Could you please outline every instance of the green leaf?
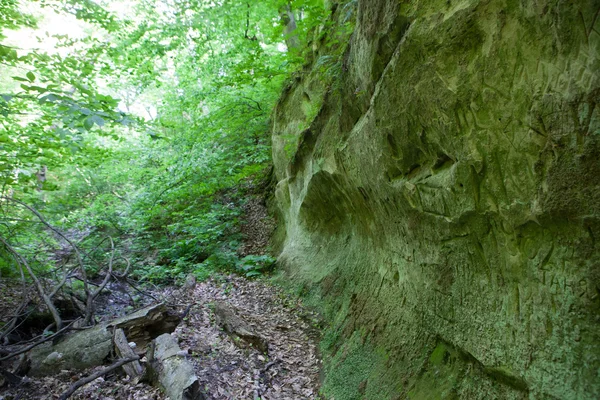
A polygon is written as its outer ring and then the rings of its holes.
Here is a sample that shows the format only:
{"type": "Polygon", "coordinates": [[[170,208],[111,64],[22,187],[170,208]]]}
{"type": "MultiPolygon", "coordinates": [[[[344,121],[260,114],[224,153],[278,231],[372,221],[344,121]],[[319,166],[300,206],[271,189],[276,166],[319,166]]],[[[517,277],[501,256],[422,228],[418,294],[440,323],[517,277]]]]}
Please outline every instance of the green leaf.
{"type": "Polygon", "coordinates": [[[29,89],[32,90],[38,91],[41,95],[42,94],[48,91],[46,88],[38,86],[30,86],[29,89]]]}
{"type": "Polygon", "coordinates": [[[125,117],[118,121],[118,122],[123,125],[125,126],[129,126],[133,124],[134,122],[133,120],[127,117],[125,117]]]}
{"type": "Polygon", "coordinates": [[[89,117],[84,120],[83,124],[86,130],[91,130],[94,124],[94,122],[92,117],[89,117]]]}
{"type": "Polygon", "coordinates": [[[24,82],[31,82],[28,79],[16,76],[13,76],[12,79],[17,81],[24,82]]]}
{"type": "Polygon", "coordinates": [[[45,191],[56,191],[60,189],[60,186],[57,184],[53,182],[48,181],[44,181],[42,184],[42,185],[41,189],[45,191]]]}
{"type": "Polygon", "coordinates": [[[34,74],[30,71],[29,73],[28,71],[26,75],[30,82],[34,82],[36,78],[34,74]]]}
{"type": "Polygon", "coordinates": [[[44,96],[38,100],[42,104],[50,102],[51,103],[52,103],[59,99],[58,98],[56,95],[52,94],[47,94],[49,95],[44,96]]]}
{"type": "Polygon", "coordinates": [[[14,61],[18,58],[16,50],[12,49],[11,48],[6,46],[0,45],[0,59],[2,59],[6,61],[14,61]]]}
{"type": "Polygon", "coordinates": [[[105,122],[105,120],[101,117],[97,115],[92,115],[89,119],[93,120],[92,121],[92,122],[101,127],[104,126],[105,122]]]}

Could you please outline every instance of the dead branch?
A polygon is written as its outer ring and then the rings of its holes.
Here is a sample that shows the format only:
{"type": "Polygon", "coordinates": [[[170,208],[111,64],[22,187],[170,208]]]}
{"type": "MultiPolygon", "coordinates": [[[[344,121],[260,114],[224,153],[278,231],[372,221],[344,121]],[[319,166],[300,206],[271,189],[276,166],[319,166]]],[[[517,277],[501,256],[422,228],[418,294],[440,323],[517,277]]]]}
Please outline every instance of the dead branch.
{"type": "Polygon", "coordinates": [[[128,363],[139,360],[139,356],[134,356],[123,359],[121,359],[114,363],[110,366],[87,377],[79,380],[76,382],[66,391],[59,397],[59,400],[65,400],[81,387],[111,372],[115,370],[128,363]]]}
{"type": "Polygon", "coordinates": [[[126,267],[125,271],[121,274],[117,273],[118,272],[113,272],[113,275],[120,280],[125,279],[129,274],[131,264],[128,258],[127,258],[123,256],[118,257],[122,259],[126,262],[126,267]]]}
{"type": "Polygon", "coordinates": [[[3,333],[3,337],[4,338],[0,339],[2,343],[6,344],[6,341],[8,341],[8,335],[15,331],[27,322],[27,318],[33,313],[33,310],[32,310],[28,312],[24,314],[23,313],[23,318],[21,322],[14,326],[10,329],[8,329],[4,332],[3,333]]]}
{"type": "MultiPolygon", "coordinates": [[[[101,240],[91,251],[86,253],[82,257],[82,252],[77,245],[58,229],[46,221],[44,217],[33,207],[21,201],[5,196],[0,196],[0,200],[10,201],[25,208],[35,215],[40,221],[44,225],[70,245],[76,255],[78,267],[84,287],[84,291],[86,296],[85,307],[85,312],[83,325],[91,325],[93,321],[94,309],[94,301],[106,286],[113,275],[113,266],[116,250],[112,237],[107,237],[101,240]],[[85,258],[91,258],[91,254],[103,244],[107,239],[110,243],[111,247],[108,268],[106,275],[103,281],[96,290],[91,290],[84,262],[85,258]]],[[[49,295],[45,294],[37,276],[33,275],[33,272],[26,260],[13,249],[13,253],[18,256],[19,265],[24,265],[36,284],[37,290],[52,314],[58,330],[63,326],[59,315],[51,300],[60,290],[66,283],[73,272],[66,269],[66,264],[63,265],[64,271],[63,275],[60,281],[54,288],[49,295]]],[[[127,263],[127,267],[124,276],[128,273],[130,266],[129,260],[125,259],[127,263]]],[[[4,239],[2,243],[8,244],[4,239]]]]}
{"type": "Polygon", "coordinates": [[[21,354],[25,353],[38,346],[46,342],[54,339],[62,335],[71,329],[73,325],[77,320],[67,326],[59,330],[55,333],[40,340],[36,342],[31,345],[5,356],[0,358],[0,362],[2,362],[15,357],[21,354]]]}
{"type": "Polygon", "coordinates": [[[58,311],[52,301],[50,297],[46,294],[44,289],[40,281],[36,275],[33,271],[26,259],[21,256],[4,238],[0,237],[0,242],[4,245],[8,252],[12,254],[16,261],[21,265],[23,265],[34,282],[37,291],[40,296],[52,315],[58,329],[62,328],[62,320],[58,311]]]}
{"type": "Polygon", "coordinates": [[[147,297],[149,297],[158,302],[162,301],[151,294],[144,291],[140,289],[133,283],[131,279],[125,278],[125,282],[131,286],[134,290],[143,295],[147,297]]]}
{"type": "Polygon", "coordinates": [[[56,286],[49,296],[51,298],[53,298],[58,292],[66,283],[68,279],[76,268],[74,268],[69,271],[65,268],[66,264],[63,265],[64,271],[63,276],[61,280],[56,286]]]}
{"type": "Polygon", "coordinates": [[[83,260],[90,259],[93,261],[92,255],[95,251],[99,249],[102,244],[107,240],[110,238],[108,236],[99,241],[91,250],[87,251],[84,250],[82,251],[83,255],[83,260]]]}
{"type": "Polygon", "coordinates": [[[107,285],[112,275],[113,270],[113,266],[115,251],[114,240],[110,236],[106,238],[110,241],[111,249],[108,266],[108,270],[103,281],[102,282],[95,291],[90,291],[87,298],[86,305],[86,311],[84,321],[84,325],[90,325],[92,321],[94,308],[93,305],[94,301],[97,297],[107,285]]]}
{"type": "Polygon", "coordinates": [[[111,245],[111,251],[109,259],[108,268],[108,270],[105,277],[103,281],[100,285],[95,292],[92,292],[92,301],[97,297],[106,286],[111,277],[111,275],[113,271],[113,266],[115,251],[114,241],[113,241],[112,237],[108,237],[109,240],[111,245]]]}
{"type": "Polygon", "coordinates": [[[17,321],[22,317],[27,315],[29,313],[22,313],[29,303],[28,299],[22,303],[17,310],[15,314],[11,319],[9,323],[7,324],[2,332],[0,332],[0,343],[2,343],[5,337],[6,337],[23,323],[23,321],[17,326],[17,321]]]}
{"type": "Polygon", "coordinates": [[[15,199],[8,197],[4,196],[0,196],[0,200],[4,200],[8,202],[12,202],[20,205],[28,210],[36,216],[40,221],[45,226],[64,240],[71,246],[77,256],[77,260],[79,265],[84,283],[84,291],[89,299],[90,292],[89,287],[87,283],[87,276],[85,268],[81,254],[79,249],[73,241],[72,241],[58,229],[46,221],[44,217],[34,208],[25,203],[15,199]]]}

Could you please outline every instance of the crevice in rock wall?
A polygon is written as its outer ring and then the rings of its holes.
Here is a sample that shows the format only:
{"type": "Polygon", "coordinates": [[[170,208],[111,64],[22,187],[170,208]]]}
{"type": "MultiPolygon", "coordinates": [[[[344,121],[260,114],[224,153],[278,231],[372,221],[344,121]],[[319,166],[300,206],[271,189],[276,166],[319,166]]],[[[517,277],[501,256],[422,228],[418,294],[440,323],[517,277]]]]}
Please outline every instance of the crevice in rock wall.
{"type": "Polygon", "coordinates": [[[469,364],[478,369],[484,374],[498,382],[519,391],[525,392],[529,392],[529,385],[522,377],[515,375],[512,371],[499,367],[486,366],[469,352],[454,345],[438,337],[438,344],[430,356],[430,360],[431,364],[448,362],[449,358],[453,355],[458,356],[464,364],[469,364]]]}

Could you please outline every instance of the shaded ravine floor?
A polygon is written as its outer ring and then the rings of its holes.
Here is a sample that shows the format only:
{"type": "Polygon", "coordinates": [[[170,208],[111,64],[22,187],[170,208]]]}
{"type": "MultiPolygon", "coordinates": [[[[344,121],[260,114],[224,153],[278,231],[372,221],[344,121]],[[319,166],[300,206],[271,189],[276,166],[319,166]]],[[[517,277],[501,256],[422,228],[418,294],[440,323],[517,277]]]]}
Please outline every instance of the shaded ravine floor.
{"type": "MultiPolygon", "coordinates": [[[[320,362],[318,355],[319,331],[317,327],[318,315],[304,308],[297,299],[292,298],[281,289],[263,280],[251,281],[235,275],[214,277],[189,289],[168,289],[159,294],[161,298],[183,310],[191,305],[190,311],[172,335],[178,339],[180,347],[188,353],[187,357],[193,364],[207,399],[274,399],[289,400],[318,398],[320,362]],[[227,304],[259,334],[268,341],[269,353],[264,354],[225,332],[216,324],[213,305],[217,301],[227,304]]],[[[133,385],[123,373],[101,378],[80,389],[71,399],[114,400],[162,400],[167,398],[157,389],[142,383],[133,385]]],[[[55,376],[29,380],[19,388],[0,391],[0,400],[33,399],[56,399],[74,381],[95,372],[101,367],[80,373],[59,370],[55,376]]]]}
{"type": "Polygon", "coordinates": [[[320,362],[318,355],[318,331],[315,327],[318,316],[302,308],[300,304],[291,300],[278,288],[259,281],[249,281],[239,277],[230,276],[218,282],[214,280],[198,284],[193,292],[194,303],[189,316],[176,330],[182,348],[188,348],[200,357],[193,358],[197,373],[208,397],[212,399],[253,399],[259,396],[262,400],[273,399],[317,399],[320,362]],[[240,347],[240,343],[216,327],[213,313],[207,305],[216,300],[226,302],[234,308],[237,314],[248,322],[256,332],[267,339],[269,346],[268,354],[261,354],[257,349],[240,347]]]}

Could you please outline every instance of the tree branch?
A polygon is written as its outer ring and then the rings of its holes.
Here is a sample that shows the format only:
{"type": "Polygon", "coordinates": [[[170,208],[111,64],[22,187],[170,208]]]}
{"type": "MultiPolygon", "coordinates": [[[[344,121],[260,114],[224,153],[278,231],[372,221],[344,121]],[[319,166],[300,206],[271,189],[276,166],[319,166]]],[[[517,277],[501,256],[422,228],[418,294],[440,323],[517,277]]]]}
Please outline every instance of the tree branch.
{"type": "Polygon", "coordinates": [[[4,238],[0,237],[0,242],[4,245],[8,252],[12,254],[16,261],[21,265],[25,266],[28,273],[34,282],[38,293],[49,310],[52,315],[58,329],[62,328],[62,320],[58,311],[52,301],[50,297],[46,294],[44,289],[40,281],[33,271],[29,264],[4,238]]]}
{"type": "Polygon", "coordinates": [[[31,212],[48,228],[63,239],[72,247],[76,254],[77,258],[81,271],[84,282],[84,290],[88,298],[90,294],[89,287],[87,283],[87,276],[81,255],[79,250],[77,246],[65,235],[59,230],[47,222],[41,214],[34,208],[18,200],[9,197],[1,196],[0,195],[0,199],[3,200],[13,202],[22,206],[27,209],[31,212]]]}
{"type": "Polygon", "coordinates": [[[81,387],[105,375],[110,372],[115,370],[128,363],[139,360],[139,356],[132,357],[121,359],[114,363],[110,366],[76,382],[66,391],[60,396],[59,400],[65,400],[73,394],[77,390],[81,387]]]}
{"type": "Polygon", "coordinates": [[[244,34],[244,38],[249,40],[256,41],[257,39],[256,35],[249,37],[250,16],[250,9],[251,7],[249,2],[247,2],[246,25],[244,34]]]}
{"type": "Polygon", "coordinates": [[[21,349],[8,355],[4,357],[0,358],[0,362],[2,362],[15,357],[19,355],[27,352],[36,347],[65,333],[72,328],[73,325],[77,320],[67,326],[61,329],[54,334],[46,337],[37,342],[36,342],[31,345],[21,349]]]}

